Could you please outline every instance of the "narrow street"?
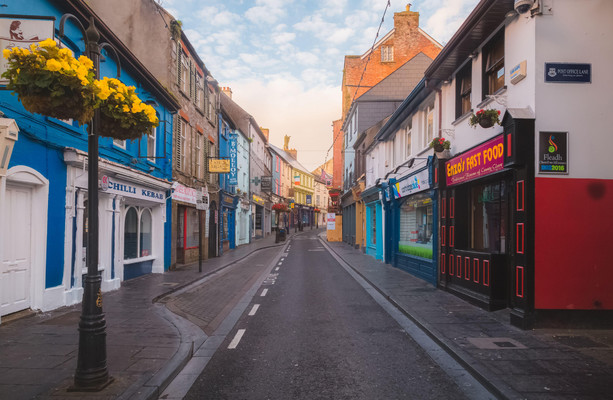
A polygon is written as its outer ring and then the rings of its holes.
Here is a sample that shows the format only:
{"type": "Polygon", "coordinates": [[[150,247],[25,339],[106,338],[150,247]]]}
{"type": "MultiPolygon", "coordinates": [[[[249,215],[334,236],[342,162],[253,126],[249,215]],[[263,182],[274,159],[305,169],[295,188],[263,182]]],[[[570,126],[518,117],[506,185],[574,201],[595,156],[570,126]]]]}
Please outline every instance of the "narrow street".
{"type": "MultiPolygon", "coordinates": [[[[214,398],[251,399],[369,399],[379,398],[394,399],[414,398],[445,399],[474,398],[475,392],[465,393],[409,335],[343,268],[332,256],[316,236],[317,231],[306,231],[293,237],[276,265],[265,278],[239,320],[223,341],[185,398],[192,399],[214,398]]],[[[244,276],[251,282],[254,275],[247,270],[247,265],[264,265],[261,254],[256,262],[245,262],[244,276]]],[[[198,297],[194,289],[175,298],[174,304],[182,303],[181,296],[198,297]]],[[[172,398],[169,389],[163,398],[172,398]]]]}

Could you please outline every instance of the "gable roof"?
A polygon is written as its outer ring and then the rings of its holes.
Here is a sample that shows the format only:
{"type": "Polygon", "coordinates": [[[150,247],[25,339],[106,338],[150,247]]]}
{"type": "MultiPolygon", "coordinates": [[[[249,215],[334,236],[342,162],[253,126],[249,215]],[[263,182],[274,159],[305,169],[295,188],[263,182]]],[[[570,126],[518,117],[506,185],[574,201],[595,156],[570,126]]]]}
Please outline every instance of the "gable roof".
{"type": "Polygon", "coordinates": [[[279,148],[275,146],[270,143],[268,143],[269,148],[275,153],[277,153],[283,160],[294,168],[299,170],[309,175],[313,175],[308,169],[301,164],[294,158],[290,154],[279,148]]]}
{"type": "Polygon", "coordinates": [[[422,79],[427,68],[432,63],[432,59],[422,52],[420,52],[405,63],[356,99],[355,102],[366,101],[379,101],[383,100],[392,101],[402,101],[410,94],[412,90],[422,79]]]}

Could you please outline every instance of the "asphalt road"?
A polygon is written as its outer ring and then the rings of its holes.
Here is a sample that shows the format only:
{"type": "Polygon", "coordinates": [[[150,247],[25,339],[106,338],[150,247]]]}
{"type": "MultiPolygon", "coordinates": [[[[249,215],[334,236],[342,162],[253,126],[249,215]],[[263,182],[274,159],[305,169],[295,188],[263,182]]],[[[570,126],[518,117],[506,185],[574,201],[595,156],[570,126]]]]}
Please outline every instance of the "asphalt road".
{"type": "Polygon", "coordinates": [[[292,238],[287,255],[283,257],[265,280],[234,328],[226,338],[188,392],[186,399],[459,399],[466,397],[456,383],[356,281],[330,254],[312,232],[305,232],[292,238]]]}

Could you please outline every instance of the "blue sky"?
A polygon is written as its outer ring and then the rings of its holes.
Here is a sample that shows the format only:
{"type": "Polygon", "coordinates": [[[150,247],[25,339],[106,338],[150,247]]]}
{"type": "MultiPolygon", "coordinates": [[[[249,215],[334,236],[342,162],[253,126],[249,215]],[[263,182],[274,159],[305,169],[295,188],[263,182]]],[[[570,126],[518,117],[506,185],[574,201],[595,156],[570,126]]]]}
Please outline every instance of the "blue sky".
{"type": "MultiPolygon", "coordinates": [[[[341,84],[344,55],[361,55],[372,46],[388,0],[156,0],[183,23],[183,29],[207,67],[222,86],[231,87],[235,101],[255,118],[262,127],[270,129],[270,142],[282,148],[284,134],[291,135],[290,146],[298,149],[298,160],[311,170],[323,163],[332,141],[332,121],[341,118],[341,84]]],[[[420,28],[443,44],[450,38],[479,0],[412,0],[411,10],[420,12],[420,28]]],[[[391,0],[378,38],[393,29],[393,12],[404,11],[408,1],[391,0]]]]}

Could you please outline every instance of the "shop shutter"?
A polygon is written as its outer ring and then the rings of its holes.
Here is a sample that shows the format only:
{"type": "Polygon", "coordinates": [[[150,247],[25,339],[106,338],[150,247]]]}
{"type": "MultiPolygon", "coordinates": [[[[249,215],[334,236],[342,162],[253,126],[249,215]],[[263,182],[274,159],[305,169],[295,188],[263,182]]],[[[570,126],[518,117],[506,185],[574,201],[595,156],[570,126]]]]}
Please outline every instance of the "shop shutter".
{"type": "Polygon", "coordinates": [[[183,166],[182,165],[182,148],[181,125],[181,118],[177,115],[174,120],[175,126],[174,132],[175,138],[175,147],[174,151],[175,157],[175,166],[177,170],[181,170],[183,166]]]}

